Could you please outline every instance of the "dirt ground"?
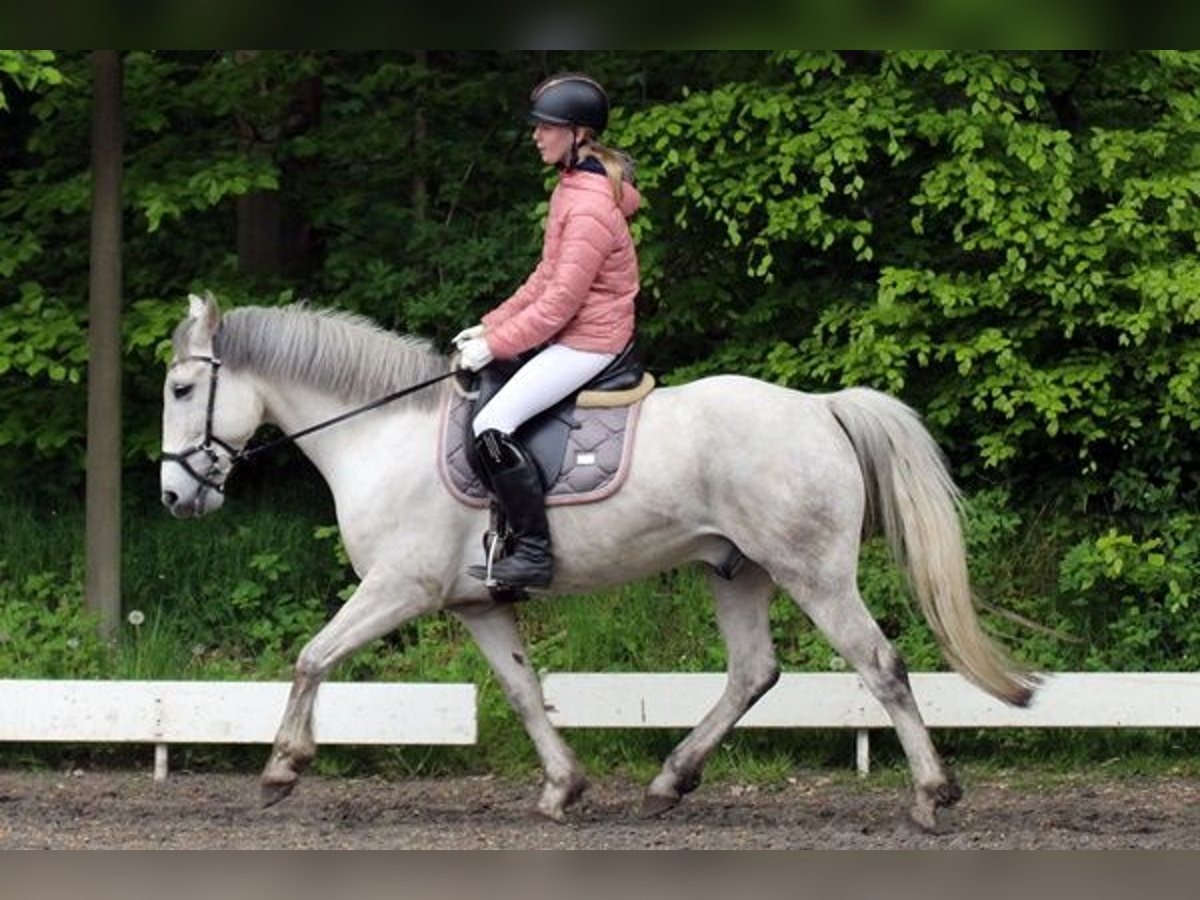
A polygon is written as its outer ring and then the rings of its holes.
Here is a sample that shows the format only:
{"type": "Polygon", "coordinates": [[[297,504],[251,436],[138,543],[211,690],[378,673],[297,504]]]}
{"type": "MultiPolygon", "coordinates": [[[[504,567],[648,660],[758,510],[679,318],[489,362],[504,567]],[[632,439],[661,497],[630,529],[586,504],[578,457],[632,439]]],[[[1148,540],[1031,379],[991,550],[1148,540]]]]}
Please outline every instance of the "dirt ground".
{"type": "Polygon", "coordinates": [[[165,783],[156,785],[148,772],[0,772],[0,848],[142,848],[637,849],[898,848],[1200,848],[1200,780],[1162,777],[1081,782],[1032,787],[994,777],[978,784],[963,776],[966,794],[946,835],[918,833],[905,819],[908,789],[816,774],[777,788],[705,783],[675,810],[654,821],[637,816],[642,786],[613,779],[594,783],[565,826],[547,822],[532,813],[538,785],[486,777],[396,781],[305,777],[295,795],[272,809],[259,809],[255,775],[172,774],[165,783]]]}

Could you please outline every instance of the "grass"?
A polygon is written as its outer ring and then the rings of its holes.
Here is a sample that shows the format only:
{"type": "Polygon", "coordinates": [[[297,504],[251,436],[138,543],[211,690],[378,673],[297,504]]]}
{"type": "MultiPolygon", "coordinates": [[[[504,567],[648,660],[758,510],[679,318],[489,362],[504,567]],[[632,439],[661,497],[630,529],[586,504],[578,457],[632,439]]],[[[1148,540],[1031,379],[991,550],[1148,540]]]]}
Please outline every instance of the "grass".
{"type": "MultiPolygon", "coordinates": [[[[1040,731],[1024,733],[993,732],[973,738],[965,751],[954,732],[936,733],[935,743],[963,784],[1000,783],[1027,790],[1067,785],[1163,778],[1200,778],[1200,760],[1194,736],[1144,732],[1069,733],[1040,731]],[[1051,742],[1062,746],[1058,753],[1046,753],[1051,742]],[[1012,747],[1010,739],[1017,737],[1022,746],[1012,747]]],[[[908,768],[890,733],[872,732],[871,775],[861,780],[855,769],[852,732],[820,731],[787,733],[738,732],[715,752],[704,772],[704,784],[753,784],[768,788],[807,782],[861,784],[870,788],[908,788],[912,782],[908,768]]],[[[377,777],[390,780],[486,774],[517,781],[536,781],[541,773],[527,738],[512,728],[505,751],[498,754],[483,733],[478,747],[322,747],[311,772],[332,777],[377,777]]],[[[650,782],[683,732],[673,730],[628,732],[568,730],[563,734],[592,778],[617,778],[644,785],[650,782]]],[[[0,745],[0,768],[61,771],[75,769],[152,769],[154,749],[147,745],[0,745]]],[[[256,775],[269,755],[266,746],[187,745],[171,748],[172,770],[256,775]]]]}

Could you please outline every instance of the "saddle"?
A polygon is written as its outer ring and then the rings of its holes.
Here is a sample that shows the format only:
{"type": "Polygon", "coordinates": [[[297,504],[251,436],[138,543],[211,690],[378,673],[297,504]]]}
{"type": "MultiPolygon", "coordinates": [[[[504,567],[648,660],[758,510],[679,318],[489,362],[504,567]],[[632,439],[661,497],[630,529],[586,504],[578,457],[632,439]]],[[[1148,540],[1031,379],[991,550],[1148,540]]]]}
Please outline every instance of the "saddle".
{"type": "MultiPolygon", "coordinates": [[[[586,502],[610,495],[619,486],[631,446],[636,404],[656,386],[653,377],[645,371],[633,341],[601,373],[573,394],[524,423],[513,435],[536,462],[549,505],[586,502]]],[[[479,373],[459,372],[458,393],[447,412],[443,451],[439,454],[444,481],[457,498],[472,505],[487,506],[487,494],[475,454],[472,424],[476,412],[490,400],[526,360],[520,359],[493,363],[479,373]]]]}

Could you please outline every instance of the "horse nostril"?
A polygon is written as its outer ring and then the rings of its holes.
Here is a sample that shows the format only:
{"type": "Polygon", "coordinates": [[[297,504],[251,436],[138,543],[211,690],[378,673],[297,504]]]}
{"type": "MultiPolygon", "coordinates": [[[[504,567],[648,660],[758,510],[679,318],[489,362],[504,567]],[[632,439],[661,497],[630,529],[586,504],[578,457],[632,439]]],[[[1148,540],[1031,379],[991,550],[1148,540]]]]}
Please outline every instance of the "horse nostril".
{"type": "Polygon", "coordinates": [[[174,508],[179,500],[178,494],[173,491],[163,491],[161,497],[163,505],[170,509],[174,508]]]}

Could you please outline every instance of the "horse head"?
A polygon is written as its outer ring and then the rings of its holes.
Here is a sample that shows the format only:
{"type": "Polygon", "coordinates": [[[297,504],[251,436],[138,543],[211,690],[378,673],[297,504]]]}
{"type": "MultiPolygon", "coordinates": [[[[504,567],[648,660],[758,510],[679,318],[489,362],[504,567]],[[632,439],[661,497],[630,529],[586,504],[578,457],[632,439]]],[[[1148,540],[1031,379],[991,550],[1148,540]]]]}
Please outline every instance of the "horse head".
{"type": "Polygon", "coordinates": [[[239,453],[262,421],[263,407],[257,391],[249,379],[223,367],[219,351],[220,312],[216,299],[207,291],[204,296],[190,295],[188,315],[176,328],[173,337],[173,354],[164,382],[160,484],[162,503],[177,517],[197,517],[221,508],[225,482],[239,453]]]}

